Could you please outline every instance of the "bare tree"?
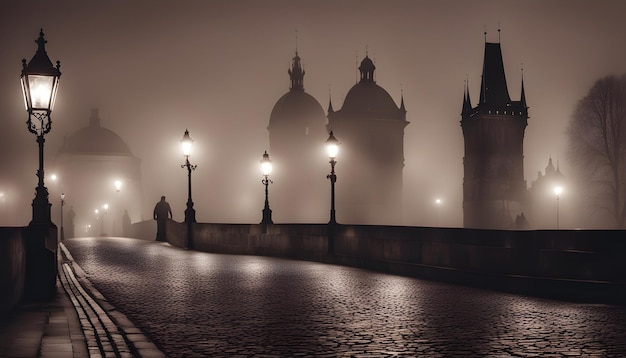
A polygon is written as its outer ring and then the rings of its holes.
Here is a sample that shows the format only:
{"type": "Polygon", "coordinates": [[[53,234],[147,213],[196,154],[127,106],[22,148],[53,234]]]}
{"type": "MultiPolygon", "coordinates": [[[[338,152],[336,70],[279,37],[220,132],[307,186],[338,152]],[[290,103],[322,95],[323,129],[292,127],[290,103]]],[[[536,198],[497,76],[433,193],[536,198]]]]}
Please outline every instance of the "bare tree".
{"type": "Polygon", "coordinates": [[[579,195],[583,195],[582,202],[589,209],[596,213],[609,214],[616,228],[624,228],[626,221],[626,75],[619,76],[607,76],[597,81],[586,96],[579,101],[568,128],[569,145],[568,154],[573,163],[580,191],[579,195]]]}

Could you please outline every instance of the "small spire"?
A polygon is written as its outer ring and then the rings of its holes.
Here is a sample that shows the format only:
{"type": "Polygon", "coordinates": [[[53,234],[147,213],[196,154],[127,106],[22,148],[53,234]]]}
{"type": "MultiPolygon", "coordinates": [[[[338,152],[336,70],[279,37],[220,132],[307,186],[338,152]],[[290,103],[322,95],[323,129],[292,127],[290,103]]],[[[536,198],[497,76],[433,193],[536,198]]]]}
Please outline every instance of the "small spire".
{"type": "Polygon", "coordinates": [[[406,112],[405,103],[404,105],[403,91],[403,87],[401,84],[401,101],[400,110],[406,112]]]}
{"type": "Polygon", "coordinates": [[[466,113],[470,111],[472,108],[469,91],[469,80],[466,78],[464,82],[464,91],[463,102],[462,113],[466,113]]]}
{"type": "Polygon", "coordinates": [[[329,101],[328,110],[328,114],[333,113],[334,113],[334,110],[332,104],[331,90],[331,86],[329,83],[329,101]]]}
{"type": "Polygon", "coordinates": [[[527,107],[525,95],[524,80],[524,71],[523,64],[522,62],[521,75],[521,93],[520,98],[521,104],[525,107],[527,107]]]}

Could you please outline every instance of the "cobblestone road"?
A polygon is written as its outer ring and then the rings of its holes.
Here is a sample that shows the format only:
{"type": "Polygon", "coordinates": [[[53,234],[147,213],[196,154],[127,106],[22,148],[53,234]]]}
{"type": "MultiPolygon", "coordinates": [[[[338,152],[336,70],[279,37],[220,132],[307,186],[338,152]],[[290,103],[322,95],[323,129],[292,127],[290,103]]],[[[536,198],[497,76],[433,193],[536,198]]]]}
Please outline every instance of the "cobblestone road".
{"type": "Polygon", "coordinates": [[[592,357],[626,357],[626,307],[575,304],[481,290],[377,273],[345,267],[264,257],[221,255],[182,250],[160,243],[118,238],[84,238],[65,241],[66,246],[100,292],[172,357],[233,356],[291,357],[296,356],[352,356],[375,357],[398,356],[451,357],[558,357],[569,356],[592,357]]]}

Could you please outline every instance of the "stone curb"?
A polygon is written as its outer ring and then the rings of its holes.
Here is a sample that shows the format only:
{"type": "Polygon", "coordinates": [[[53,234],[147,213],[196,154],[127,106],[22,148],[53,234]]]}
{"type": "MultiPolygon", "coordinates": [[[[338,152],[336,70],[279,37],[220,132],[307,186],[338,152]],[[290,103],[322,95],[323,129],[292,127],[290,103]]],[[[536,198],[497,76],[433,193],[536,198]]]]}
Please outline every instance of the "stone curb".
{"type": "Polygon", "coordinates": [[[59,244],[63,260],[62,269],[59,273],[59,278],[73,305],[77,312],[86,341],[90,357],[144,357],[148,358],[167,357],[164,353],[160,351],[152,341],[141,332],[127,317],[108,302],[104,297],[88,280],[86,274],[74,260],[71,254],[64,244],[59,244]]]}

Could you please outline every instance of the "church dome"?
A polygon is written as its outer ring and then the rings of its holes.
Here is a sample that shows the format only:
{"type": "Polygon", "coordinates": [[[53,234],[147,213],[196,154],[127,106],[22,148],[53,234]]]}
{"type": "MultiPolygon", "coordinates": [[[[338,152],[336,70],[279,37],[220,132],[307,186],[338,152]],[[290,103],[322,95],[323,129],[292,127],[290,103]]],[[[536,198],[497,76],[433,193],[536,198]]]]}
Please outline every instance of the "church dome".
{"type": "Polygon", "coordinates": [[[388,113],[394,113],[399,111],[399,109],[389,93],[372,81],[361,81],[350,89],[346,97],[341,111],[352,112],[388,113]]]}
{"type": "Polygon", "coordinates": [[[115,155],[124,155],[133,156],[129,147],[122,138],[112,131],[104,127],[100,126],[100,118],[96,109],[92,113],[89,126],[80,129],[66,139],[61,151],[74,154],[92,154],[115,155]]]}
{"type": "Polygon", "coordinates": [[[291,90],[281,97],[274,106],[270,116],[269,128],[271,128],[277,125],[290,124],[295,124],[309,126],[324,125],[326,118],[323,108],[317,100],[312,96],[303,91],[297,91],[291,90]]]}
{"type": "Polygon", "coordinates": [[[361,81],[351,88],[346,97],[341,111],[356,113],[362,113],[366,112],[374,115],[378,113],[391,114],[398,113],[399,109],[392,98],[386,90],[376,84],[374,80],[374,72],[376,68],[372,60],[367,55],[362,61],[359,68],[361,76],[361,81]]]}

